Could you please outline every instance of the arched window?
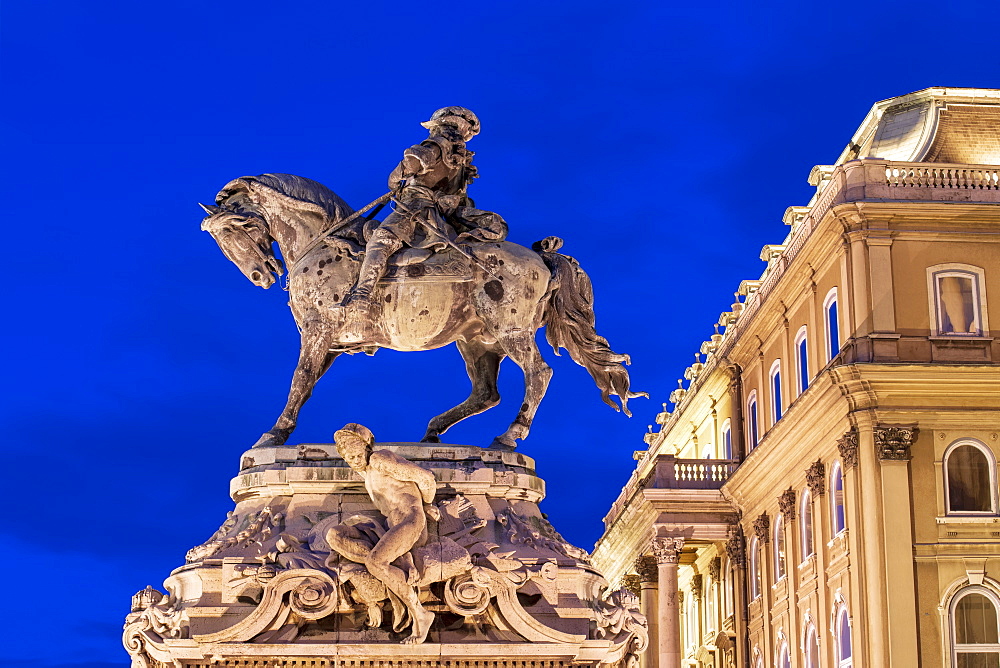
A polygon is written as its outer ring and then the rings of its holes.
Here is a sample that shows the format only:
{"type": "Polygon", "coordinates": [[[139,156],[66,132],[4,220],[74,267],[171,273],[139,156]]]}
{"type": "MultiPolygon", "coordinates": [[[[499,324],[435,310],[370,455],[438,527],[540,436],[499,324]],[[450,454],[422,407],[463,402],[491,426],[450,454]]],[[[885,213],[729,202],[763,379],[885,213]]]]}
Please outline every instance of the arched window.
{"type": "Polygon", "coordinates": [[[982,586],[971,586],[960,590],[953,600],[950,610],[952,651],[951,667],[956,668],[987,668],[1000,665],[1000,629],[997,610],[999,601],[994,593],[982,586]]]}
{"type": "Polygon", "coordinates": [[[820,668],[818,637],[816,629],[814,625],[810,623],[806,635],[806,644],[804,650],[805,668],[820,668]]]}
{"type": "Polygon", "coordinates": [[[723,457],[728,460],[733,459],[732,438],[731,421],[730,419],[726,419],[723,424],[722,429],[722,435],[723,457]]]}
{"type": "Polygon", "coordinates": [[[953,263],[935,265],[927,269],[929,302],[932,314],[932,326],[935,336],[982,336],[987,327],[983,305],[986,303],[984,273],[983,269],[976,266],[953,263]]]}
{"type": "Polygon", "coordinates": [[[808,368],[807,329],[804,325],[798,332],[795,339],[795,357],[797,392],[799,394],[803,393],[809,386],[810,377],[808,368]]]}
{"type": "Polygon", "coordinates": [[[778,668],[791,668],[790,657],[789,649],[787,643],[782,643],[779,653],[778,664],[777,663],[778,668]]]}
{"type": "Polygon", "coordinates": [[[783,514],[778,514],[774,522],[772,543],[773,547],[775,578],[776,582],[785,577],[786,573],[785,543],[784,536],[784,521],[783,514]]]}
{"type": "Polygon", "coordinates": [[[758,539],[755,535],[751,540],[749,548],[750,584],[751,594],[751,600],[758,598],[761,594],[761,572],[759,558],[759,543],[758,539]]]}
{"type": "Polygon", "coordinates": [[[844,483],[843,474],[840,462],[839,461],[834,464],[831,476],[830,493],[831,503],[831,522],[834,535],[846,529],[846,519],[844,501],[844,483]]]}
{"type": "Polygon", "coordinates": [[[723,603],[723,616],[728,617],[734,614],[734,593],[733,588],[736,582],[732,564],[727,557],[723,570],[722,568],[723,578],[723,582],[721,583],[723,603]]]}
{"type": "Polygon", "coordinates": [[[703,449],[702,454],[702,459],[713,459],[715,450],[713,444],[706,444],[703,449]]]}
{"type": "Polygon", "coordinates": [[[975,514],[995,514],[997,506],[996,501],[996,491],[997,487],[995,461],[991,450],[977,441],[966,439],[952,444],[944,454],[945,482],[945,495],[948,513],[975,514]]]}
{"type": "Polygon", "coordinates": [[[808,488],[802,492],[800,507],[800,546],[803,561],[814,554],[812,516],[812,507],[811,492],[808,488]]]}
{"type": "Polygon", "coordinates": [[[772,365],[769,373],[771,393],[771,408],[772,424],[776,423],[782,416],[781,372],[781,362],[779,358],[772,365]]]}
{"type": "Polygon", "coordinates": [[[837,661],[837,668],[852,668],[853,664],[852,657],[852,639],[850,622],[846,606],[841,606],[836,617],[836,623],[837,651],[836,655],[837,661]]]}
{"type": "Polygon", "coordinates": [[[757,397],[756,390],[750,392],[747,402],[747,414],[746,419],[748,434],[748,445],[751,450],[757,446],[759,438],[757,397]]]}
{"type": "Polygon", "coordinates": [[[838,301],[837,288],[832,288],[824,300],[824,319],[827,347],[828,360],[832,360],[840,351],[840,338],[838,312],[838,301]]]}

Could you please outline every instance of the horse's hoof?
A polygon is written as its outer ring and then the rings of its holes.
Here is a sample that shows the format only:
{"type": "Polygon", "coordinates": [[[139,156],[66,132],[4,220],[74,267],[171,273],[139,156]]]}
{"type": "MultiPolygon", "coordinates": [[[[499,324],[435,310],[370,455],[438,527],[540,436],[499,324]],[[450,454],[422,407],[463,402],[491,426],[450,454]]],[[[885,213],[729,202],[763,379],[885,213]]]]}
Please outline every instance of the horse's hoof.
{"type": "Polygon", "coordinates": [[[442,441],[438,435],[427,433],[421,440],[421,442],[428,443],[439,443],[442,441]]]}
{"type": "Polygon", "coordinates": [[[266,447],[276,447],[284,444],[287,439],[287,435],[280,434],[276,434],[272,432],[265,432],[254,445],[253,448],[266,447]]]}
{"type": "Polygon", "coordinates": [[[497,436],[492,442],[488,449],[501,450],[514,450],[516,447],[516,442],[512,439],[500,436],[497,436]]]}

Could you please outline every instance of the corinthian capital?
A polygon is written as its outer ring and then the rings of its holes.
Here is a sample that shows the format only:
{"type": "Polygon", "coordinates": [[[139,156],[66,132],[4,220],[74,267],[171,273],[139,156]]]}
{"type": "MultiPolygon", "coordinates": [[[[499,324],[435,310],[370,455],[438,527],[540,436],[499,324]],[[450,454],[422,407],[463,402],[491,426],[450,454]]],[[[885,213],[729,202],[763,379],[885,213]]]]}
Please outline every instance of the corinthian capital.
{"type": "Polygon", "coordinates": [[[857,430],[853,427],[837,441],[837,446],[839,451],[845,468],[850,469],[856,467],[858,463],[858,452],[859,438],[857,430]]]}
{"type": "Polygon", "coordinates": [[[911,446],[916,437],[918,430],[915,426],[897,426],[879,425],[874,430],[874,437],[877,457],[881,460],[887,460],[908,461],[911,457],[911,446]]]}
{"type": "Polygon", "coordinates": [[[684,537],[659,537],[654,539],[651,544],[651,548],[654,556],[658,564],[676,564],[684,544],[684,537]]]}

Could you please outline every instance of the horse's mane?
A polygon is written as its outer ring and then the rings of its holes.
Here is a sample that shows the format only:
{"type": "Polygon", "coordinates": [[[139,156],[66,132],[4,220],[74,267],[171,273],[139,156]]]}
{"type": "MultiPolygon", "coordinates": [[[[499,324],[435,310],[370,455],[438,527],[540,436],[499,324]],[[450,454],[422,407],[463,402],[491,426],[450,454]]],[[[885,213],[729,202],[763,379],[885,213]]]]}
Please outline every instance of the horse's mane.
{"type": "Polygon", "coordinates": [[[332,222],[344,219],[354,211],[341,197],[325,186],[308,178],[289,174],[262,174],[264,175],[240,177],[225,185],[216,198],[220,204],[230,197],[241,192],[251,193],[254,188],[262,186],[290,200],[285,203],[293,208],[324,215],[332,222]]]}

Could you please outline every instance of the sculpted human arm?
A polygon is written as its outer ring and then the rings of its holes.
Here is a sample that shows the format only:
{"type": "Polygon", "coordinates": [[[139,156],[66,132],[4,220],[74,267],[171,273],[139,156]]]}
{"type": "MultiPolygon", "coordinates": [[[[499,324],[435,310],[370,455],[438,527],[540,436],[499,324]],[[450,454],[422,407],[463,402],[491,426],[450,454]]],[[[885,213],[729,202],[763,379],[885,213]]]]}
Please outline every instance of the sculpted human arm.
{"type": "Polygon", "coordinates": [[[433,473],[387,450],[379,450],[371,454],[369,466],[381,473],[396,480],[413,482],[417,485],[424,503],[429,505],[433,502],[437,487],[433,473]]]}
{"type": "Polygon", "coordinates": [[[412,146],[405,150],[403,158],[390,175],[389,180],[389,187],[393,190],[398,187],[400,181],[421,173],[425,171],[441,159],[441,148],[435,143],[428,142],[412,146]]]}

